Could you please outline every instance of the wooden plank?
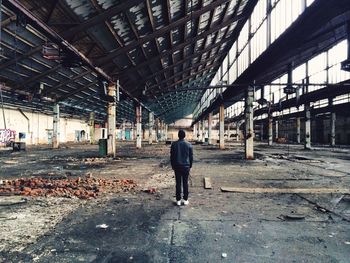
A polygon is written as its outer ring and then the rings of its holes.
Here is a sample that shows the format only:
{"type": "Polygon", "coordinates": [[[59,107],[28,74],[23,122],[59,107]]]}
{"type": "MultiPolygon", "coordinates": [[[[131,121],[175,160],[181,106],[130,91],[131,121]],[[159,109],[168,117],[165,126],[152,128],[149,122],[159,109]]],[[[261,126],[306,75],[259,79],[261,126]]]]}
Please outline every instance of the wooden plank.
{"type": "Polygon", "coordinates": [[[212,189],[212,187],[211,178],[209,177],[204,177],[204,188],[207,189],[212,189]]]}
{"type": "Polygon", "coordinates": [[[221,191],[223,192],[227,192],[248,193],[287,193],[285,194],[294,193],[315,194],[337,193],[344,193],[342,194],[350,193],[350,189],[340,188],[255,188],[229,187],[221,187],[221,191]]]}

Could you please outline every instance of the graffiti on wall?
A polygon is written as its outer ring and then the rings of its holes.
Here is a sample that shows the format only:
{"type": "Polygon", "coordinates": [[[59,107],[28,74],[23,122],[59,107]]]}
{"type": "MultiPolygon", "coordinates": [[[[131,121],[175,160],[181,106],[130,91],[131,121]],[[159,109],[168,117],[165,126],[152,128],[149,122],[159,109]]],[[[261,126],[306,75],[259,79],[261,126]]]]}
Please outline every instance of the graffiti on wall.
{"type": "Polygon", "coordinates": [[[8,129],[0,129],[0,144],[3,143],[1,144],[6,144],[12,141],[15,141],[16,133],[16,131],[8,129]]]}

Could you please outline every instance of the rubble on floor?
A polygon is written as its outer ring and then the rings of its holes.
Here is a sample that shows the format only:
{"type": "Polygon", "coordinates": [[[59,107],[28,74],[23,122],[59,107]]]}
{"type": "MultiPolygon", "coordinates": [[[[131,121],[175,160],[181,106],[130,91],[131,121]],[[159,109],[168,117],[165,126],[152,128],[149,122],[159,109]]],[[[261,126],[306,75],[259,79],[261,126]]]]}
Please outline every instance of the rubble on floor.
{"type": "Polygon", "coordinates": [[[76,197],[80,199],[86,199],[95,198],[100,194],[106,192],[111,192],[115,193],[120,192],[128,192],[134,190],[137,185],[133,180],[123,179],[109,179],[95,178],[88,176],[86,178],[64,179],[52,179],[39,177],[33,178],[24,178],[12,180],[4,180],[0,186],[0,195],[12,195],[35,196],[44,196],[65,197],[69,198],[76,197]]]}

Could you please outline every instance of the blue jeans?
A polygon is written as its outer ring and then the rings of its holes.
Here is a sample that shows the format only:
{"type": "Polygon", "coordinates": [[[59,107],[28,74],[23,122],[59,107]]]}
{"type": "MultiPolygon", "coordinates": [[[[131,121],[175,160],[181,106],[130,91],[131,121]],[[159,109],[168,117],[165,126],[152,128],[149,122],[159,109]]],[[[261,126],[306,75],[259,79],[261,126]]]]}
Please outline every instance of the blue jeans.
{"type": "Polygon", "coordinates": [[[182,182],[183,190],[183,198],[184,200],[188,200],[188,194],[189,196],[188,187],[188,181],[190,169],[189,167],[184,167],[180,168],[175,168],[176,189],[176,200],[179,201],[181,200],[181,184],[182,182]]]}

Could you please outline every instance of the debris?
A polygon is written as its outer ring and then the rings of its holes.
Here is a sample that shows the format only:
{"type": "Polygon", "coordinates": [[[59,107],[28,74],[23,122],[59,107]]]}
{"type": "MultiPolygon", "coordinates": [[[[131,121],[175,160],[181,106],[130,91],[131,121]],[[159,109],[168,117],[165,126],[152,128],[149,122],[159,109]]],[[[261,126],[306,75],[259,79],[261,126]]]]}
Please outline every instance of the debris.
{"type": "Polygon", "coordinates": [[[223,192],[227,192],[248,193],[296,193],[294,194],[303,193],[315,193],[313,194],[322,193],[350,193],[350,189],[332,188],[271,188],[251,188],[245,187],[247,188],[237,187],[221,187],[221,191],[223,192]]]}
{"type": "Polygon", "coordinates": [[[345,241],[344,243],[348,245],[350,245],[350,241],[345,241]]]}
{"type": "Polygon", "coordinates": [[[292,220],[301,220],[305,219],[305,215],[300,214],[296,214],[292,213],[293,214],[283,215],[282,215],[285,219],[292,220]]]}
{"type": "Polygon", "coordinates": [[[136,184],[131,180],[123,179],[119,180],[115,179],[87,178],[84,179],[79,177],[75,179],[56,179],[37,177],[35,178],[24,178],[13,180],[7,180],[0,188],[0,195],[4,194],[11,195],[38,196],[45,196],[66,197],[70,198],[75,197],[82,199],[96,198],[99,193],[104,192],[126,192],[136,189],[136,184]]]}
{"type": "Polygon", "coordinates": [[[204,188],[207,189],[212,189],[212,187],[211,178],[209,177],[204,177],[204,188]]]}
{"type": "Polygon", "coordinates": [[[155,194],[157,192],[156,189],[157,188],[151,188],[147,189],[143,190],[143,191],[151,194],[155,194]]]}
{"type": "Polygon", "coordinates": [[[2,197],[0,200],[0,206],[9,206],[14,205],[23,204],[27,202],[27,199],[25,198],[13,196],[9,196],[7,197],[2,197]]]}
{"type": "Polygon", "coordinates": [[[105,224],[99,224],[101,225],[96,225],[96,228],[103,229],[107,229],[109,226],[105,224]]]}
{"type": "Polygon", "coordinates": [[[346,217],[345,216],[334,211],[333,211],[321,206],[315,202],[299,194],[295,194],[300,198],[305,200],[311,204],[313,204],[317,210],[321,211],[325,213],[325,212],[330,213],[339,217],[343,219],[342,220],[349,222],[350,222],[350,218],[346,217]]]}
{"type": "Polygon", "coordinates": [[[222,258],[226,258],[227,257],[227,253],[222,253],[221,257],[222,255],[222,258]]]}

